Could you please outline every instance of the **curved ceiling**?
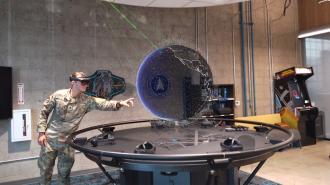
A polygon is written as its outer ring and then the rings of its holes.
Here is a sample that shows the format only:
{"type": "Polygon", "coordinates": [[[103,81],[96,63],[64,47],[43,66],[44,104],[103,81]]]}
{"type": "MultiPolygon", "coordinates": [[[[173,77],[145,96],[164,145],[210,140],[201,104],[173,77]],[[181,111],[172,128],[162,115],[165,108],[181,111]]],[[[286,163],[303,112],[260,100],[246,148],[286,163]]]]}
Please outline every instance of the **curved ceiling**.
{"type": "Polygon", "coordinates": [[[180,8],[199,7],[215,6],[218,5],[231,4],[239,2],[248,1],[246,0],[102,0],[105,1],[121,4],[137,6],[150,7],[155,7],[174,8],[180,8]]]}

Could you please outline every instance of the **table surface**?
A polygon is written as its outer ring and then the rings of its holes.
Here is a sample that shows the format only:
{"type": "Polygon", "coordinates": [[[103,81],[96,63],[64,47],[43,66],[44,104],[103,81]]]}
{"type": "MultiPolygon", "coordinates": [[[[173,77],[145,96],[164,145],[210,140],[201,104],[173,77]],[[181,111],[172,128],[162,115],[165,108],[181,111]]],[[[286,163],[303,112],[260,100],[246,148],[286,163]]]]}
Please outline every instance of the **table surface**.
{"type": "MultiPolygon", "coordinates": [[[[138,159],[165,159],[166,157],[169,159],[178,159],[181,157],[188,160],[190,155],[193,159],[197,156],[202,157],[218,156],[234,156],[248,154],[253,155],[253,153],[260,152],[276,151],[281,147],[290,143],[290,135],[281,130],[274,129],[270,132],[266,133],[257,132],[253,130],[243,131],[235,131],[229,132],[225,130],[225,127],[220,126],[204,127],[197,123],[193,123],[183,127],[177,125],[171,128],[160,128],[148,126],[137,128],[132,128],[121,130],[114,130],[113,134],[115,138],[114,143],[104,142],[100,141],[96,147],[93,147],[89,141],[83,145],[74,145],[73,147],[83,152],[110,157],[120,157],[138,159]],[[219,144],[228,138],[233,138],[237,140],[243,145],[243,149],[238,151],[227,151],[219,144]],[[142,154],[134,152],[137,146],[147,141],[156,147],[155,154],[142,154]],[[271,143],[270,140],[280,141],[276,143],[271,143]]],[[[75,137],[79,137],[82,132],[75,135],[75,137]]]]}

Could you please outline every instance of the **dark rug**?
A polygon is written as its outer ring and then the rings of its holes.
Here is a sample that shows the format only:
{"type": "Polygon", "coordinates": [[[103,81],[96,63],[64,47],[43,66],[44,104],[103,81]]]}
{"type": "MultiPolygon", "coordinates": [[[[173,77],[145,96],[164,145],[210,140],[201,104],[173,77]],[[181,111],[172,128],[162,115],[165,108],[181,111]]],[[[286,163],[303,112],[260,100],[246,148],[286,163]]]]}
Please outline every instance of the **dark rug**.
{"type": "MultiPolygon", "coordinates": [[[[92,173],[88,173],[77,175],[72,175],[71,180],[71,185],[115,185],[111,183],[110,183],[107,177],[101,172],[90,172],[92,173]]],[[[250,185],[281,185],[281,184],[271,181],[257,176],[256,175],[250,183],[250,185]]],[[[119,179],[119,171],[115,169],[108,169],[108,171],[115,180],[119,179]]],[[[250,174],[245,172],[241,171],[240,170],[239,175],[241,179],[241,184],[243,184],[250,174]]],[[[56,180],[53,180],[51,184],[52,185],[57,185],[57,184],[56,180]]],[[[38,183],[33,182],[35,183],[28,183],[28,185],[38,185],[38,183]]],[[[119,185],[119,183],[116,183],[116,185],[119,185]]]]}

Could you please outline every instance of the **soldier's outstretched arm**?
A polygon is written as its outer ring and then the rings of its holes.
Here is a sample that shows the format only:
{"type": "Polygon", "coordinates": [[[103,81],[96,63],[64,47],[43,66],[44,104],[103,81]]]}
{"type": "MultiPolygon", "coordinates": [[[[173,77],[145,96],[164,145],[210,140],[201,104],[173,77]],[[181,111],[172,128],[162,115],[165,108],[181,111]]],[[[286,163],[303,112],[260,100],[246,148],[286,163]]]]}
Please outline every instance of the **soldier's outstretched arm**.
{"type": "Polygon", "coordinates": [[[125,100],[118,101],[114,100],[108,100],[100,98],[94,97],[92,97],[91,100],[92,100],[90,104],[89,105],[89,111],[94,109],[106,111],[112,110],[114,111],[118,110],[122,107],[124,106],[127,107],[132,107],[134,103],[133,102],[134,98],[129,98],[125,100]]]}

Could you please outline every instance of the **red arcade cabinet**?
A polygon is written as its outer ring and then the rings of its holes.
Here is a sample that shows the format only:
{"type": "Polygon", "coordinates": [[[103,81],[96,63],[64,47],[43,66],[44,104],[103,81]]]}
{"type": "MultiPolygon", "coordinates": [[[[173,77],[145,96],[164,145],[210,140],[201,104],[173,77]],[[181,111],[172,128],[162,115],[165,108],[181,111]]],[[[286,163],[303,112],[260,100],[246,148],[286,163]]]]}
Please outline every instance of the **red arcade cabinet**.
{"type": "Polygon", "coordinates": [[[312,67],[306,68],[291,67],[282,71],[275,73],[274,81],[275,105],[275,112],[279,113],[282,107],[287,107],[292,111],[296,113],[299,118],[298,129],[301,135],[301,142],[303,146],[315,144],[316,142],[315,124],[315,120],[318,115],[318,108],[311,105],[311,103],[305,81],[313,75],[313,71],[312,67]]]}

